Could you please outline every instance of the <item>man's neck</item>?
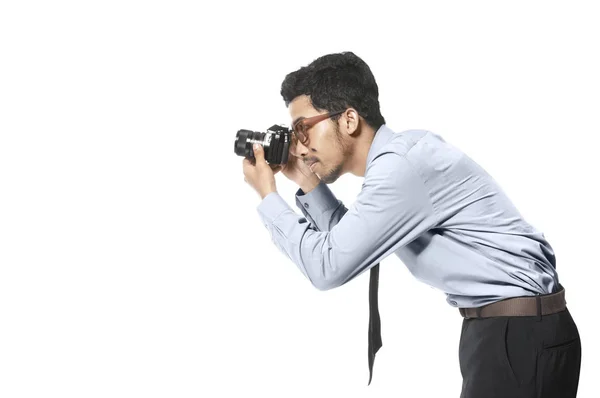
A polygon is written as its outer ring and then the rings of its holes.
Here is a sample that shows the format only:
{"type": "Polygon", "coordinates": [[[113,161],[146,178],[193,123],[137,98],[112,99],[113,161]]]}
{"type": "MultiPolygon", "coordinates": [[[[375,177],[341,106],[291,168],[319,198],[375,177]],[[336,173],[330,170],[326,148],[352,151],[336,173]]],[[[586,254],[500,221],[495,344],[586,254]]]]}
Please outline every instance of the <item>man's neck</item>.
{"type": "Polygon", "coordinates": [[[369,126],[365,126],[359,135],[348,160],[348,172],[356,176],[364,177],[366,170],[366,166],[368,154],[375,136],[376,131],[369,126]]]}

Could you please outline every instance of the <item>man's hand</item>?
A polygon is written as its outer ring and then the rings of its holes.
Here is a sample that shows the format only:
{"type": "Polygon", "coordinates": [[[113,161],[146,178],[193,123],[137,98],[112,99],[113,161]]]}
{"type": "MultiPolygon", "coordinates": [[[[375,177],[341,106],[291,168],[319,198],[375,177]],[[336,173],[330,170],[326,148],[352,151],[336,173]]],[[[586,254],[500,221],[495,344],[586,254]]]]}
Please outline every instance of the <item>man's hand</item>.
{"type": "Polygon", "coordinates": [[[314,174],[307,164],[303,160],[303,158],[295,155],[296,151],[296,139],[293,137],[291,145],[287,163],[278,167],[280,168],[275,171],[276,174],[280,169],[286,177],[300,186],[305,193],[311,190],[319,184],[320,180],[318,176],[314,174]]]}
{"type": "Polygon", "coordinates": [[[276,191],[274,172],[281,170],[281,165],[269,165],[264,158],[264,150],[262,146],[258,144],[254,144],[253,149],[255,160],[254,164],[251,160],[244,158],[243,161],[243,165],[244,181],[254,188],[262,199],[270,193],[276,191]]]}

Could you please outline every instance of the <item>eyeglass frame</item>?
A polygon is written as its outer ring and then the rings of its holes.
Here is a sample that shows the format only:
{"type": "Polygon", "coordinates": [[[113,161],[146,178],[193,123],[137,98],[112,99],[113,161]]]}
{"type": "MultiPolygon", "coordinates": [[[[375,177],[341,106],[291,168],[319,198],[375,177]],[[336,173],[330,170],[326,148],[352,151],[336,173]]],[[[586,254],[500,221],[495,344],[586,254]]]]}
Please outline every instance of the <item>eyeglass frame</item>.
{"type": "Polygon", "coordinates": [[[345,108],[344,110],[335,112],[330,112],[322,114],[307,118],[303,118],[295,122],[292,127],[292,130],[298,141],[304,145],[309,142],[307,131],[311,128],[318,123],[325,120],[343,113],[347,110],[345,108]],[[297,128],[301,123],[303,127],[303,131],[299,133],[297,130],[297,128]],[[300,138],[303,136],[304,140],[300,138]]]}

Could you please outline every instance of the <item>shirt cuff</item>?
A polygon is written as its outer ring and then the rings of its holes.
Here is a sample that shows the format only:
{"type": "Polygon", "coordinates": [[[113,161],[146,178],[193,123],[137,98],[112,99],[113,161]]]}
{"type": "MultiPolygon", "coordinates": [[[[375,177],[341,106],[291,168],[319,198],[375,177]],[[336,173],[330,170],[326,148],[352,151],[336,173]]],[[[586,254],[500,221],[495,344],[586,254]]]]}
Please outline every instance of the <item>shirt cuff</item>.
{"type": "Polygon", "coordinates": [[[296,203],[306,217],[311,219],[314,225],[316,220],[321,220],[324,213],[339,206],[339,202],[333,193],[325,183],[322,180],[314,189],[307,193],[305,193],[300,188],[296,193],[296,203]]]}
{"type": "Polygon", "coordinates": [[[265,222],[271,223],[282,213],[287,210],[293,211],[287,202],[282,198],[278,192],[274,191],[265,196],[257,207],[257,209],[260,214],[265,222]]]}

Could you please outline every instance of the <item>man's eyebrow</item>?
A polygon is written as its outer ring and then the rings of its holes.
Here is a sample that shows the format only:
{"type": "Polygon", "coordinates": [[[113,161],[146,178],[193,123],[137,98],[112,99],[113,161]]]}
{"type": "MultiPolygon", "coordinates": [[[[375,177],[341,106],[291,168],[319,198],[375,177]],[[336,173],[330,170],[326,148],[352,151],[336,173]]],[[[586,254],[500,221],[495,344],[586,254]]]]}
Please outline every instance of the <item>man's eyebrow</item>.
{"type": "Polygon", "coordinates": [[[299,121],[303,119],[305,119],[305,117],[303,116],[301,116],[297,118],[292,122],[292,125],[294,125],[299,121]]]}

